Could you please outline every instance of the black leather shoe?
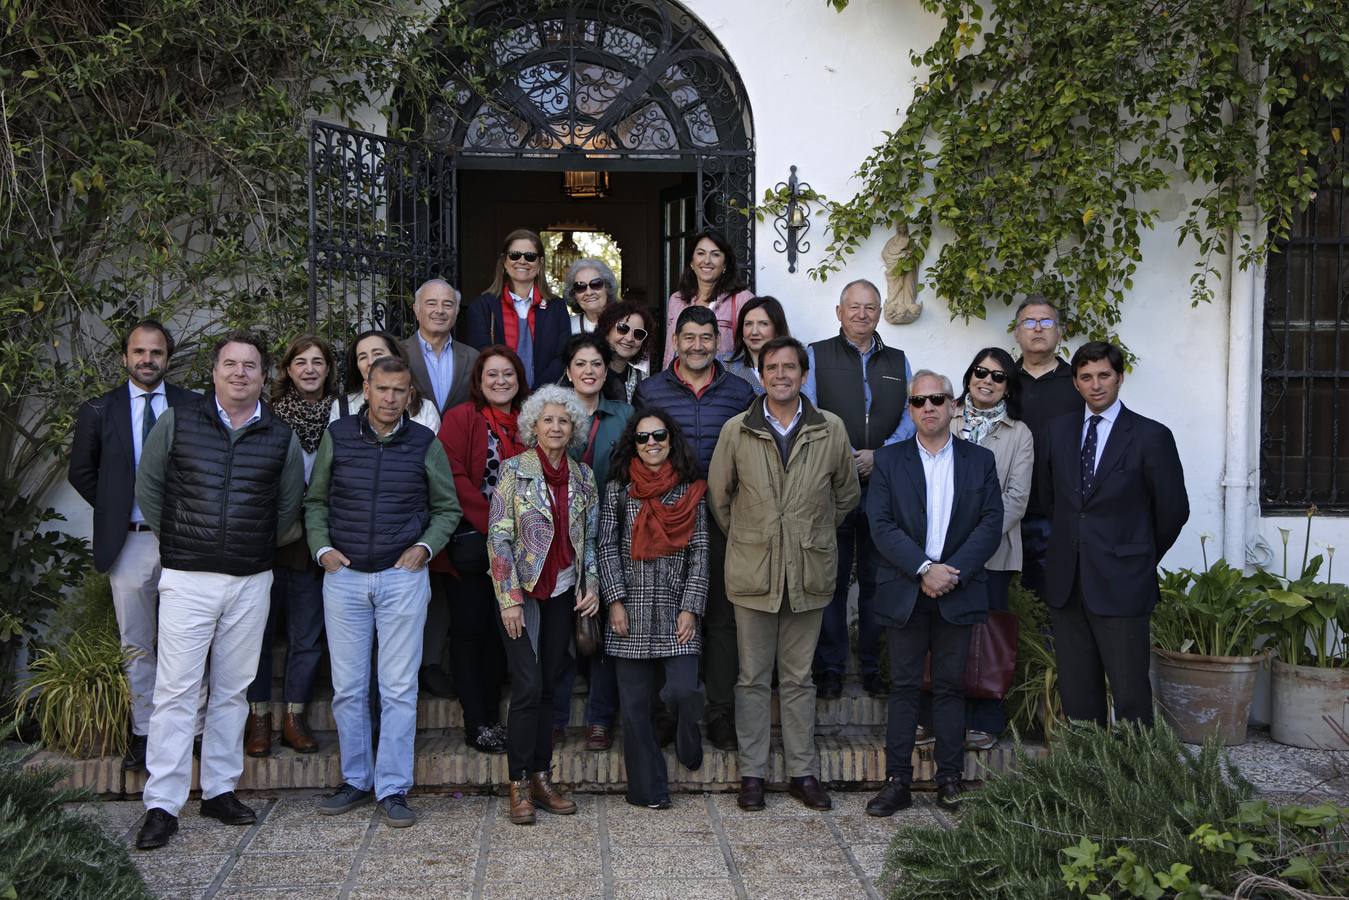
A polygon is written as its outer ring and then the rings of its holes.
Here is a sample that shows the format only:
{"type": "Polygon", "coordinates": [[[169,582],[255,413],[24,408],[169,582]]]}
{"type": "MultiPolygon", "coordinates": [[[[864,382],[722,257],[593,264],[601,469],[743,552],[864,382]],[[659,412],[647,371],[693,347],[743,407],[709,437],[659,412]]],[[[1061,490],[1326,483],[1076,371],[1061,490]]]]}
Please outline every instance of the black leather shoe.
{"type": "Polygon", "coordinates": [[[438,665],[428,665],[420,667],[419,678],[420,691],[447,699],[452,699],[456,697],[452,679],[438,665]]]}
{"type": "Polygon", "coordinates": [[[122,762],[123,771],[137,771],[146,769],[147,736],[132,734],[129,739],[128,748],[122,762]]]}
{"type": "Polygon", "coordinates": [[[888,697],[888,687],[884,676],[878,672],[863,674],[862,684],[865,692],[872,697],[881,698],[888,697]]]}
{"type": "Polygon", "coordinates": [[[891,777],[883,786],[877,795],[868,802],[865,808],[866,815],[878,817],[891,817],[895,812],[912,807],[911,790],[895,777],[891,777]]]}
{"type": "Polygon", "coordinates": [[[937,802],[942,808],[953,812],[958,810],[960,805],[960,796],[962,792],[960,782],[954,781],[937,785],[937,802]]]}
{"type": "Polygon", "coordinates": [[[252,825],[256,820],[256,814],[251,808],[245,805],[236,798],[235,794],[231,791],[211,798],[202,800],[200,806],[200,814],[204,817],[215,818],[227,825],[252,825]]]}
{"type": "Polygon", "coordinates": [[[842,674],[835,672],[825,671],[820,673],[817,683],[817,699],[830,700],[840,698],[842,693],[842,674]]]}
{"type": "Polygon", "coordinates": [[[760,811],[765,808],[764,791],[764,778],[746,776],[741,778],[741,785],[736,804],[743,810],[750,811],[760,811]]]}
{"type": "Polygon", "coordinates": [[[735,726],[729,719],[723,716],[708,723],[707,728],[707,739],[717,749],[725,751],[737,751],[737,738],[735,726]]]}
{"type": "Polygon", "coordinates": [[[137,836],[136,845],[139,850],[150,850],[160,848],[166,845],[171,837],[178,831],[178,819],[161,808],[151,808],[147,813],[143,824],[137,836]]]}
{"type": "Polygon", "coordinates": [[[814,776],[791,777],[788,794],[811,810],[826,811],[832,809],[832,802],[829,796],[814,776]]]}

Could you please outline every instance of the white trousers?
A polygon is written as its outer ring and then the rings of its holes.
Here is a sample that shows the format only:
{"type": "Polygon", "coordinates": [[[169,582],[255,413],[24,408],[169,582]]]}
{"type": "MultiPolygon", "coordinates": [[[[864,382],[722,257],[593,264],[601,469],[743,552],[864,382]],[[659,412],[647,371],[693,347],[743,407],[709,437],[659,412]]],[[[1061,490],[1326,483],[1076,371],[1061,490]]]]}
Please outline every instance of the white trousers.
{"type": "Polygon", "coordinates": [[[153,532],[128,532],[123,547],[109,573],[112,598],[123,646],[138,653],[125,667],[131,692],[133,734],[147,735],[153,705],[156,665],[156,642],[160,570],[159,543],[153,532]]]}
{"type": "Polygon", "coordinates": [[[247,577],[164,568],[159,585],[158,661],[147,751],[148,778],[143,795],[145,808],[160,808],[177,817],[187,799],[190,788],[197,702],[209,660],[209,694],[203,738],[200,783],[204,800],[232,791],[243,769],[243,731],[248,709],[244,693],[254,677],[270,603],[271,569],[247,577]]]}

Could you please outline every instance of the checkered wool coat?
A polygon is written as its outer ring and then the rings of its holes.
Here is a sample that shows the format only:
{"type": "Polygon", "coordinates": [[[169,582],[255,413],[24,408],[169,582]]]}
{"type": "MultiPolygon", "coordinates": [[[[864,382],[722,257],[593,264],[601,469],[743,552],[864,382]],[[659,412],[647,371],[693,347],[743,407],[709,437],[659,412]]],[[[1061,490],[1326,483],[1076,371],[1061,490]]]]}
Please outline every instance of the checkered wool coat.
{"type": "MultiPolygon", "coordinates": [[[[601,599],[606,609],[611,603],[622,602],[629,618],[629,636],[620,638],[605,621],[605,654],[630,659],[649,659],[701,653],[701,629],[696,627],[691,641],[681,645],[675,640],[677,614],[689,610],[702,619],[707,598],[709,545],[706,502],[699,501],[694,530],[688,546],[676,554],[653,560],[634,560],[631,556],[631,531],[642,502],[629,496],[627,484],[609,481],[601,504],[597,550],[601,599]]],[[[684,495],[688,485],[676,485],[660,499],[668,506],[684,495]]]]}

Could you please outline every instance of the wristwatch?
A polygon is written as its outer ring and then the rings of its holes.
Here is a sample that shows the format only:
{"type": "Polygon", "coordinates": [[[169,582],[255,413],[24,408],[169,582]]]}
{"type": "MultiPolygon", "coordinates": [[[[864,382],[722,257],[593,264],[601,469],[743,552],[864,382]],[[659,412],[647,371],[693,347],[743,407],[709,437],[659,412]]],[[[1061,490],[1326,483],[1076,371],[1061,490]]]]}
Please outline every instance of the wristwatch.
{"type": "Polygon", "coordinates": [[[932,560],[927,560],[922,564],[921,564],[917,571],[917,576],[922,577],[934,563],[932,560]]]}

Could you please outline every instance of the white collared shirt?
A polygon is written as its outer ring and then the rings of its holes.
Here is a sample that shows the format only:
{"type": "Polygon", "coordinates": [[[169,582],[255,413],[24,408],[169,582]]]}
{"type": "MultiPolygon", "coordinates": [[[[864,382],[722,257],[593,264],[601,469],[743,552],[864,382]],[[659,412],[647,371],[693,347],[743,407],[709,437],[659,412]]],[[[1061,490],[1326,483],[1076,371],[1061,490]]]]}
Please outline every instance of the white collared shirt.
{"type": "MultiPolygon", "coordinates": [[[[156,419],[163,416],[168,407],[163,381],[152,391],[148,392],[128,380],[130,398],[131,426],[132,435],[134,468],[138,470],[143,448],[143,434],[145,407],[146,401],[141,399],[148,394],[152,395],[151,403],[156,419]]],[[[133,504],[130,521],[134,523],[144,523],[144,517],[133,494],[133,504]]]]}
{"type": "MultiPolygon", "coordinates": [[[[1099,414],[1102,418],[1097,427],[1097,438],[1095,458],[1093,464],[1093,474],[1098,466],[1112,428],[1122,408],[1122,402],[1117,398],[1111,406],[1099,414]]],[[[1089,407],[1084,409],[1084,415],[1079,444],[1079,448],[1084,448],[1091,417],[1094,415],[1089,407]]]]}
{"type": "Polygon", "coordinates": [[[527,319],[532,301],[532,297],[520,297],[512,291],[510,293],[517,316],[521,319],[527,319]]]}
{"type": "Polygon", "coordinates": [[[926,486],[927,530],[924,552],[930,561],[941,562],[954,503],[954,438],[948,434],[948,440],[944,447],[935,454],[929,453],[920,441],[915,441],[923,468],[926,486]]]}
{"type": "Polygon", "coordinates": [[[246,427],[260,420],[262,411],[262,405],[260,400],[258,401],[254,412],[248,420],[236,429],[232,424],[230,416],[220,403],[218,398],[213,398],[220,418],[226,427],[232,431],[236,431],[246,427]]]}
{"type": "Polygon", "coordinates": [[[798,405],[795,414],[789,422],[784,424],[777,419],[769,410],[767,397],[764,398],[764,411],[766,419],[772,428],[781,436],[786,437],[799,421],[803,413],[804,404],[798,395],[798,405]]]}

